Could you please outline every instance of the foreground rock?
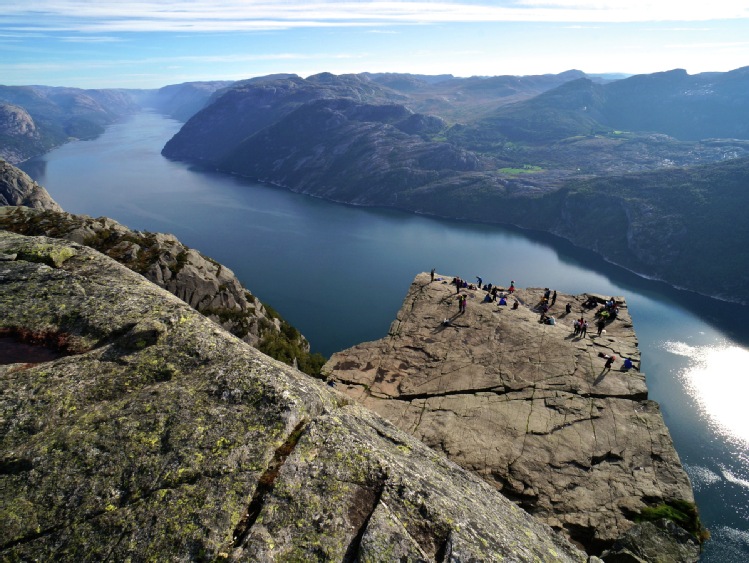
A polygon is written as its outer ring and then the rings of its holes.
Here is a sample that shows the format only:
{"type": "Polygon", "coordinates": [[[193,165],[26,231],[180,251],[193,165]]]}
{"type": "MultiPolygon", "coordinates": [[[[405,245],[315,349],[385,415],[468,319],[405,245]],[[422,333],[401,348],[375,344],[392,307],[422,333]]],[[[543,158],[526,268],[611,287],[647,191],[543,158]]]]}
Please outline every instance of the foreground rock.
{"type": "MultiPolygon", "coordinates": [[[[543,289],[519,290],[516,295],[522,305],[516,310],[482,302],[485,291],[461,290],[468,295],[467,312],[459,316],[455,286],[443,281],[430,282],[429,274],[416,277],[387,337],[333,355],[322,372],[338,383],[337,387],[467,469],[472,470],[538,518],[566,534],[593,554],[599,554],[635,525],[633,519],[647,507],[678,501],[694,502],[691,489],[656,403],[648,400],[644,375],[634,370],[620,371],[623,356],[640,363],[637,342],[623,298],[617,298],[622,311],[601,336],[597,336],[591,311],[582,307],[588,296],[560,296],[551,312],[559,321],[553,326],[539,323],[539,314],[532,309],[543,297],[543,289]],[[586,339],[575,336],[570,325],[583,314],[591,324],[586,339]],[[618,356],[612,370],[604,370],[605,360],[601,354],[618,356]],[[569,301],[573,312],[567,316],[562,312],[569,301]]],[[[697,559],[698,545],[691,542],[692,559],[697,559]]]]}
{"type": "Polygon", "coordinates": [[[44,235],[84,244],[102,252],[172,293],[209,318],[253,346],[273,353],[274,357],[290,364],[296,362],[306,373],[317,373],[324,360],[319,354],[310,354],[309,342],[293,327],[268,308],[243,286],[231,270],[183,244],[173,235],[132,230],[109,218],[94,218],[57,211],[44,211],[22,207],[0,207],[0,228],[27,235],[44,235]]]}
{"type": "Polygon", "coordinates": [[[24,336],[27,340],[52,341],[73,354],[47,363],[0,365],[0,557],[4,560],[292,560],[359,561],[420,560],[459,561],[585,561],[587,557],[506,500],[490,486],[321,383],[263,355],[211,322],[174,296],[94,250],[72,242],[0,231],[0,332],[24,336]]]}

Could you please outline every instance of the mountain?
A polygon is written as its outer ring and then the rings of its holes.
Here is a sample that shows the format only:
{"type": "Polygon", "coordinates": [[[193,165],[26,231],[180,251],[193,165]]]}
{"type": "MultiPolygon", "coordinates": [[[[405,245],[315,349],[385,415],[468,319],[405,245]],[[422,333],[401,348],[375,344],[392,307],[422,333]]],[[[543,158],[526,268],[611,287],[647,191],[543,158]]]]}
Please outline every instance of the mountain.
{"type": "Polygon", "coordinates": [[[725,73],[708,73],[689,75],[683,70],[635,76],[604,84],[595,84],[587,78],[581,78],[564,84],[528,100],[502,107],[472,124],[478,135],[487,136],[521,142],[546,143],[577,135],[609,133],[615,130],[662,133],[683,141],[695,141],[711,138],[728,138],[749,139],[749,66],[725,73]]]}
{"type": "Polygon", "coordinates": [[[473,121],[493,111],[499,106],[526,100],[568,82],[588,75],[578,70],[571,70],[557,74],[514,76],[475,76],[467,78],[457,78],[450,75],[441,75],[431,76],[404,74],[362,74],[375,82],[408,96],[408,107],[416,112],[436,114],[452,123],[457,122],[473,121]]]}
{"type": "MultiPolygon", "coordinates": [[[[341,202],[391,207],[454,218],[513,224],[557,233],[625,267],[696,291],[729,299],[745,300],[748,285],[742,276],[728,278],[719,255],[704,256],[705,266],[683,275],[691,238],[656,230],[646,237],[645,223],[666,228],[673,216],[659,189],[643,189],[622,198],[616,185],[672,186],[668,198],[680,198],[682,183],[687,206],[676,206],[690,233],[715,243],[707,224],[737,243],[737,261],[745,263],[740,247],[749,243],[741,221],[717,225],[717,213],[734,211],[726,201],[744,196],[737,188],[729,198],[722,190],[742,184],[749,151],[749,119],[742,119],[749,103],[749,73],[745,68],[727,73],[705,73],[691,77],[679,70],[597,84],[576,72],[544,77],[520,77],[516,83],[550,85],[554,80],[564,82],[520,101],[500,104],[461,123],[451,123],[474,93],[454,102],[446,97],[441,101],[453,108],[450,119],[416,110],[426,99],[422,93],[449,86],[456,78],[431,83],[411,75],[361,75],[273,78],[228,89],[194,117],[164,146],[163,155],[341,202]],[[580,196],[574,185],[595,196],[593,202],[580,201],[581,208],[564,204],[580,196]],[[590,233],[593,224],[607,237],[575,236],[575,231],[590,233]],[[617,210],[614,222],[606,220],[606,208],[617,210]],[[734,124],[723,112],[729,105],[734,108],[734,124]],[[602,218],[592,222],[591,208],[602,213],[602,218]],[[691,120],[679,119],[685,111],[691,120]]],[[[513,82],[506,78],[460,80],[462,92],[490,91],[490,99],[513,82]]]]}
{"type": "Polygon", "coordinates": [[[100,135],[106,126],[137,110],[138,106],[131,95],[125,90],[85,90],[73,88],[38,86],[0,86],[0,158],[14,164],[43,153],[72,139],[89,139],[100,135]]]}
{"type": "Polygon", "coordinates": [[[387,90],[363,77],[348,75],[337,77],[326,73],[312,76],[305,80],[296,76],[248,81],[228,90],[188,121],[178,133],[167,143],[162,152],[166,157],[187,159],[214,167],[221,159],[228,157],[235,149],[237,145],[266,127],[275,123],[304,104],[317,100],[341,98],[364,102],[390,102],[400,98],[395,92],[387,90]]]}
{"type": "Polygon", "coordinates": [[[140,104],[154,109],[161,113],[183,122],[187,121],[190,117],[199,111],[205,106],[215,93],[232,86],[233,81],[209,81],[205,82],[188,82],[180,84],[166,86],[154,91],[145,91],[139,101],[140,104]]]}

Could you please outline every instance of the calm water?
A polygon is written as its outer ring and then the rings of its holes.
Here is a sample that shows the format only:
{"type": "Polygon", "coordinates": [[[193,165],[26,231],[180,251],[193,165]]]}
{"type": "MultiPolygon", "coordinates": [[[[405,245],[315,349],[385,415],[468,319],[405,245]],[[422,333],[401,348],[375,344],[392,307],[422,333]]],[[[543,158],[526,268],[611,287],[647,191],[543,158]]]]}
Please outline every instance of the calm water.
{"type": "Polygon", "coordinates": [[[642,365],[653,399],[659,401],[678,451],[691,478],[700,511],[714,538],[706,547],[703,562],[743,562],[749,560],[749,415],[745,414],[749,393],[749,308],[718,302],[635,276],[553,237],[509,228],[439,220],[392,211],[343,206],[167,161],[158,154],[166,141],[180,128],[177,122],[145,112],[111,128],[97,140],[71,143],[23,166],[69,212],[111,217],[132,228],[175,233],[182,241],[230,267],[253,293],[276,309],[311,340],[313,349],[326,355],[363,341],[374,340],[385,335],[415,274],[435,267],[439,273],[501,284],[514,280],[521,286],[546,286],[568,293],[592,292],[626,296],[642,350],[642,365]]]}

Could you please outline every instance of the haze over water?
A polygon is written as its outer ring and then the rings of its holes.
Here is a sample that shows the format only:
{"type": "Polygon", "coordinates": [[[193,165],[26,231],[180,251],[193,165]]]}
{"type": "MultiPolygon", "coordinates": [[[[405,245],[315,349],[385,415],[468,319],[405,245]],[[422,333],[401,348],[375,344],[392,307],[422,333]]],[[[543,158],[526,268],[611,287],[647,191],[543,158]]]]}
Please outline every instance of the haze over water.
{"type": "Polygon", "coordinates": [[[720,563],[749,561],[749,418],[746,414],[749,379],[749,309],[672,289],[659,282],[642,279],[552,236],[510,228],[434,219],[395,211],[366,209],[340,205],[171,162],[159,156],[162,146],[179,128],[181,124],[152,113],[143,113],[110,128],[97,140],[71,143],[23,166],[66,211],[113,218],[134,229],[174,233],[183,242],[231,268],[250,291],[277,310],[310,340],[313,350],[327,355],[363,341],[384,337],[416,273],[436,268],[439,274],[502,284],[515,280],[520,287],[548,287],[567,293],[591,292],[625,297],[635,325],[651,399],[659,402],[680,456],[690,476],[703,520],[713,535],[701,560],[720,563]]]}

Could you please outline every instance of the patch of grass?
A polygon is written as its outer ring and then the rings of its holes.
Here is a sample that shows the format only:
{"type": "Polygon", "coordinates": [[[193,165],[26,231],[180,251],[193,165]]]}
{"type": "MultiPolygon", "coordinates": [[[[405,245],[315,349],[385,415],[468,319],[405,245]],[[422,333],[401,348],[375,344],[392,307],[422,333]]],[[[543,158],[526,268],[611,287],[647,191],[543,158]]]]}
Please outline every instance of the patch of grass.
{"type": "Polygon", "coordinates": [[[674,522],[689,532],[698,540],[700,544],[709,539],[710,535],[708,530],[704,528],[700,520],[696,505],[694,503],[682,500],[674,500],[651,507],[645,508],[634,520],[638,522],[653,521],[665,518],[674,522]]]}
{"type": "Polygon", "coordinates": [[[515,168],[511,167],[503,168],[498,169],[498,172],[506,175],[515,176],[525,174],[532,174],[544,171],[543,167],[532,165],[523,165],[523,168],[515,168]]]}

